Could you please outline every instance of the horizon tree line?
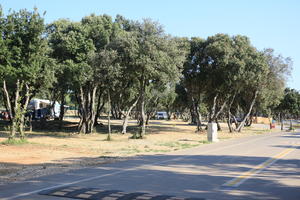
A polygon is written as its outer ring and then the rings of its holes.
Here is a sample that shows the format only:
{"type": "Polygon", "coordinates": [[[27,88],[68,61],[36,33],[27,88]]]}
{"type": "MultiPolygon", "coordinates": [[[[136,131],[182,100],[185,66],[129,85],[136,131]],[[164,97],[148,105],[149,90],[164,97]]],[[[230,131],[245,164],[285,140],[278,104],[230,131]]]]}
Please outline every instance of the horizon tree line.
{"type": "MultiPolygon", "coordinates": [[[[101,112],[106,111],[108,115],[123,120],[123,129],[121,133],[125,134],[129,118],[133,113],[138,121],[140,129],[134,134],[134,138],[143,138],[146,132],[146,125],[158,110],[166,110],[169,118],[174,114],[197,125],[197,131],[201,131],[204,117],[210,122],[217,122],[226,119],[230,131],[242,131],[243,126],[251,124],[252,115],[259,114],[278,116],[282,119],[288,116],[300,116],[294,112],[296,107],[286,103],[288,93],[285,84],[291,73],[292,63],[291,59],[276,55],[273,49],[257,50],[251,43],[248,37],[239,35],[217,34],[206,39],[198,37],[191,38],[177,37],[166,34],[160,23],[147,19],[140,21],[129,20],[118,14],[115,19],[107,15],[89,15],[76,22],[65,19],[60,19],[46,25],[43,16],[35,9],[31,11],[23,10],[11,12],[5,16],[0,8],[0,72],[2,93],[1,97],[5,107],[10,114],[10,130],[9,139],[15,139],[17,132],[21,139],[25,137],[24,128],[25,116],[30,99],[38,96],[57,101],[61,104],[60,123],[62,128],[64,108],[69,98],[78,105],[80,121],[78,125],[78,132],[85,134],[92,133],[99,117],[101,112]]],[[[109,124],[108,137],[110,138],[111,129],[109,124]]],[[[300,101],[296,100],[298,107],[300,101]]]]}

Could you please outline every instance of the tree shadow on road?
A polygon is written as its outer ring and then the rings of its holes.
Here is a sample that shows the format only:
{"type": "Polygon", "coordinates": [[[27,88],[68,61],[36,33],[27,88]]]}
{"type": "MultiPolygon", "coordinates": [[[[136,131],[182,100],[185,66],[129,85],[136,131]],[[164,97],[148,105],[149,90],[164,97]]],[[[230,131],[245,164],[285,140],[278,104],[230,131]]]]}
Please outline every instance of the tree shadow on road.
{"type": "MultiPolygon", "coordinates": [[[[279,199],[300,200],[300,185],[299,181],[300,175],[300,159],[287,159],[279,160],[259,173],[252,176],[238,187],[224,187],[223,184],[230,180],[254,169],[255,167],[269,159],[269,157],[262,157],[219,155],[153,155],[151,156],[138,156],[118,163],[118,158],[111,157],[105,161],[104,157],[92,158],[84,158],[86,157],[64,159],[41,165],[23,165],[18,167],[27,168],[35,167],[42,171],[55,166],[56,172],[76,165],[78,169],[50,176],[44,176],[39,178],[26,180],[25,184],[35,184],[38,182],[50,181],[59,184],[75,182],[73,185],[84,187],[92,187],[102,189],[118,190],[129,192],[146,191],[152,193],[189,197],[195,197],[211,199],[279,199]],[[88,181],[79,181],[86,178],[88,178],[88,181]],[[290,178],[293,182],[286,180],[290,178]]],[[[24,182],[19,184],[6,185],[0,186],[0,191],[7,191],[11,188],[19,187],[24,187],[24,182]]],[[[17,167],[17,163],[0,163],[9,167],[17,167]]]]}

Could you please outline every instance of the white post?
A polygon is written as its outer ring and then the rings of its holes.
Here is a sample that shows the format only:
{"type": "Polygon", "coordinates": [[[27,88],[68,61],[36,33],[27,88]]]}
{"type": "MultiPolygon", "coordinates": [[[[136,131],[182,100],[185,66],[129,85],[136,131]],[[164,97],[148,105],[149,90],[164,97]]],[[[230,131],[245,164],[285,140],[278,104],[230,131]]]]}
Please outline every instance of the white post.
{"type": "Polygon", "coordinates": [[[217,125],[216,123],[208,123],[207,136],[209,142],[216,142],[220,141],[218,140],[218,136],[217,129],[218,131],[217,125]]]}

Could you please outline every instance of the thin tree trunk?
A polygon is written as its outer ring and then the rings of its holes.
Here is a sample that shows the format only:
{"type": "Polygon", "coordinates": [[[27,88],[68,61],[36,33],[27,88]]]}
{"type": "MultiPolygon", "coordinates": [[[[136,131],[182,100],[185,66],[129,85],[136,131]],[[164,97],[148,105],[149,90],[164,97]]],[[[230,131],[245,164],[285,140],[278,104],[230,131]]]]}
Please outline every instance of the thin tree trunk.
{"type": "Polygon", "coordinates": [[[171,120],[171,113],[172,115],[170,107],[168,105],[167,108],[167,119],[170,120],[171,120]]]}
{"type": "Polygon", "coordinates": [[[201,119],[201,115],[198,108],[198,103],[195,102],[194,98],[192,98],[193,106],[194,113],[196,120],[197,127],[196,131],[198,132],[202,131],[201,122],[202,124],[201,119]]]}
{"type": "Polygon", "coordinates": [[[233,131],[233,129],[231,121],[231,114],[232,116],[231,112],[231,108],[235,98],[236,94],[236,92],[235,92],[228,106],[228,111],[227,115],[228,113],[228,118],[227,122],[230,133],[234,132],[233,131]]]}
{"type": "Polygon", "coordinates": [[[146,125],[149,125],[149,121],[151,114],[151,112],[147,112],[146,115],[146,123],[145,121],[146,125]]]}
{"type": "Polygon", "coordinates": [[[217,130],[220,131],[222,130],[217,118],[216,117],[215,121],[217,125],[217,130]]]}
{"type": "Polygon", "coordinates": [[[137,104],[139,100],[139,96],[136,100],[131,106],[127,112],[123,121],[123,125],[122,134],[126,134],[128,123],[129,117],[132,110],[137,104]]]}
{"type": "Polygon", "coordinates": [[[227,123],[229,130],[230,133],[234,132],[233,131],[233,129],[231,121],[231,113],[229,109],[228,112],[228,116],[227,123]]]}
{"type": "Polygon", "coordinates": [[[189,110],[190,110],[191,120],[191,124],[197,124],[197,122],[194,110],[193,106],[191,106],[189,110]]]}
{"type": "Polygon", "coordinates": [[[284,130],[284,126],[282,113],[280,113],[280,120],[281,126],[281,130],[284,130]]]}
{"type": "Polygon", "coordinates": [[[78,125],[79,133],[85,134],[86,132],[86,119],[87,121],[86,117],[85,104],[84,92],[82,86],[80,86],[80,99],[79,97],[80,103],[79,101],[80,109],[79,107],[81,116],[80,121],[78,125]]]}
{"type": "Polygon", "coordinates": [[[256,90],[252,101],[249,108],[248,112],[244,117],[244,118],[240,124],[239,125],[237,129],[238,132],[242,132],[241,131],[244,126],[246,119],[250,116],[251,112],[256,100],[258,94],[258,90],[257,92],[256,90]]]}
{"type": "Polygon", "coordinates": [[[237,120],[235,116],[236,115],[232,115],[234,121],[235,127],[235,129],[237,129],[239,125],[237,120]]]}
{"type": "Polygon", "coordinates": [[[213,106],[212,106],[209,119],[209,123],[213,122],[214,118],[215,118],[216,106],[216,101],[218,97],[218,93],[217,96],[216,94],[213,100],[213,106]]]}
{"type": "Polygon", "coordinates": [[[19,125],[19,130],[21,139],[24,139],[25,137],[24,127],[25,121],[25,115],[27,108],[27,107],[29,103],[30,95],[29,87],[26,83],[25,85],[26,89],[26,93],[25,102],[22,109],[21,107],[20,106],[21,112],[20,120],[19,125]]]}
{"type": "MultiPolygon", "coordinates": [[[[59,122],[59,129],[62,129],[63,124],[63,120],[65,112],[65,96],[64,91],[61,95],[61,102],[60,107],[59,122]]],[[[54,100],[54,105],[53,110],[55,110],[55,102],[54,100]]]]}
{"type": "MultiPolygon", "coordinates": [[[[7,109],[9,117],[9,118],[11,122],[11,127],[10,132],[9,139],[13,139],[15,138],[16,130],[16,122],[13,116],[11,101],[9,95],[6,85],[6,81],[4,79],[3,81],[3,91],[5,96],[7,108],[8,110],[7,109]]],[[[18,79],[17,86],[18,86],[19,81],[18,79]]]]}
{"type": "Polygon", "coordinates": [[[99,125],[98,120],[98,119],[100,116],[100,114],[105,104],[105,102],[103,101],[100,106],[101,107],[97,108],[97,111],[95,117],[95,121],[94,125],[97,126],[95,125],[99,125]]]}
{"type": "Polygon", "coordinates": [[[5,100],[7,109],[9,116],[9,117],[12,122],[12,113],[13,115],[12,110],[11,101],[9,95],[8,90],[7,92],[6,82],[7,81],[3,80],[3,90],[6,101],[5,100]]]}
{"type": "Polygon", "coordinates": [[[91,98],[90,107],[90,114],[89,118],[90,124],[89,129],[89,133],[92,133],[94,128],[95,118],[96,113],[95,108],[96,104],[95,100],[96,100],[97,87],[96,85],[93,89],[91,98]]]}
{"type": "Polygon", "coordinates": [[[107,140],[110,141],[111,139],[111,125],[110,120],[111,108],[110,93],[109,88],[108,90],[108,131],[107,140]]]}
{"type": "Polygon", "coordinates": [[[227,103],[227,98],[223,103],[221,107],[217,113],[215,114],[215,118],[216,120],[223,111],[227,103]]]}
{"type": "Polygon", "coordinates": [[[144,78],[140,81],[140,119],[141,121],[140,125],[139,138],[143,138],[145,134],[146,130],[146,126],[145,111],[145,90],[146,84],[144,78]]]}
{"type": "Polygon", "coordinates": [[[15,137],[17,129],[18,129],[18,124],[20,123],[19,119],[21,112],[20,114],[19,101],[20,85],[20,83],[18,79],[17,81],[15,95],[15,102],[14,102],[15,104],[13,109],[12,118],[11,136],[10,140],[11,139],[13,139],[15,137]]]}
{"type": "Polygon", "coordinates": [[[219,109],[217,113],[216,112],[217,108],[216,110],[216,103],[217,105],[216,101],[218,96],[218,94],[214,97],[214,101],[212,111],[211,120],[210,120],[211,122],[215,121],[217,125],[218,131],[221,131],[222,130],[220,125],[218,121],[218,118],[219,116],[223,111],[226,105],[227,101],[227,100],[226,98],[222,105],[220,109],[219,109]]]}
{"type": "Polygon", "coordinates": [[[142,94],[141,101],[141,125],[140,138],[143,138],[145,134],[146,124],[145,114],[144,107],[145,102],[144,101],[144,94],[142,94]]]}
{"type": "Polygon", "coordinates": [[[104,100],[101,104],[101,99],[103,92],[101,92],[101,89],[98,96],[97,106],[96,110],[95,121],[94,119],[95,123],[94,122],[95,126],[98,125],[98,119],[100,114],[100,110],[101,111],[103,107],[101,106],[104,106],[104,100]]]}

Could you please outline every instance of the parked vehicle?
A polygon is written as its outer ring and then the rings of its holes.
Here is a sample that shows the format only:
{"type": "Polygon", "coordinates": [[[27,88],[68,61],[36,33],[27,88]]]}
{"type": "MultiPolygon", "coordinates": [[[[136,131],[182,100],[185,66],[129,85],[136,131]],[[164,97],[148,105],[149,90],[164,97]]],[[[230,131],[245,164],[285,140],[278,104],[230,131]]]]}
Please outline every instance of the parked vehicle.
{"type": "Polygon", "coordinates": [[[60,105],[58,102],[54,102],[54,106],[53,104],[53,101],[41,99],[32,99],[29,104],[27,109],[31,111],[33,116],[31,117],[34,119],[39,119],[43,118],[47,119],[54,118],[58,118],[60,114],[60,105]]]}
{"type": "Polygon", "coordinates": [[[9,120],[9,113],[6,111],[1,111],[0,114],[0,118],[3,120],[9,120]]]}
{"type": "MultiPolygon", "coordinates": [[[[240,123],[241,121],[242,123],[242,118],[237,117],[236,120],[236,122],[240,123]]],[[[230,119],[231,123],[235,123],[235,120],[232,118],[230,119]]]]}
{"type": "Polygon", "coordinates": [[[160,120],[163,119],[167,119],[168,117],[166,112],[157,112],[156,115],[156,119],[160,120]]]}

